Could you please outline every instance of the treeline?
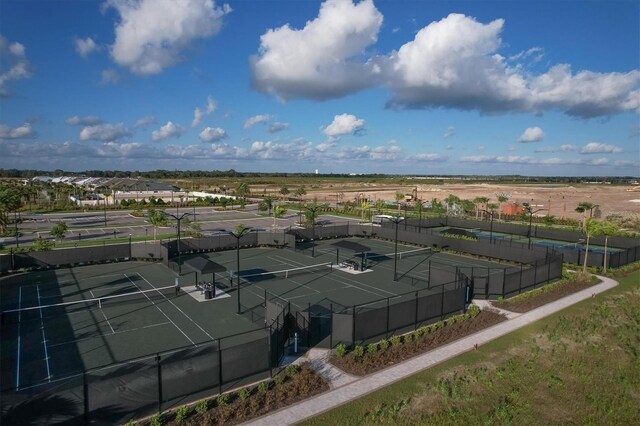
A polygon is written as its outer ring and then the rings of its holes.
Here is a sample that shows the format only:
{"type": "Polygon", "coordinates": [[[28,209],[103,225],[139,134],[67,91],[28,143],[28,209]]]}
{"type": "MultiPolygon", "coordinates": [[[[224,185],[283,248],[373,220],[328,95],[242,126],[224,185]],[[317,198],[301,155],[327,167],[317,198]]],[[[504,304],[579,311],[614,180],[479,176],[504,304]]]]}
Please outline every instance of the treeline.
{"type": "Polygon", "coordinates": [[[373,173],[356,175],[335,173],[329,174],[301,173],[240,172],[233,169],[227,170],[168,170],[138,171],[103,170],[87,170],[79,172],[65,171],[60,169],[52,170],[40,170],[0,169],[0,178],[31,178],[37,176],[50,176],[54,177],[65,176],[83,176],[113,178],[179,179],[190,178],[240,178],[244,177],[253,178],[259,177],[282,178],[292,177],[321,178],[395,178],[409,184],[428,183],[432,184],[454,182],[482,182],[493,181],[507,183],[573,183],[596,182],[610,182],[614,184],[622,184],[634,181],[638,177],[624,176],[613,177],[591,176],[576,177],[556,176],[538,176],[502,175],[487,176],[473,175],[397,175],[373,173]]]}

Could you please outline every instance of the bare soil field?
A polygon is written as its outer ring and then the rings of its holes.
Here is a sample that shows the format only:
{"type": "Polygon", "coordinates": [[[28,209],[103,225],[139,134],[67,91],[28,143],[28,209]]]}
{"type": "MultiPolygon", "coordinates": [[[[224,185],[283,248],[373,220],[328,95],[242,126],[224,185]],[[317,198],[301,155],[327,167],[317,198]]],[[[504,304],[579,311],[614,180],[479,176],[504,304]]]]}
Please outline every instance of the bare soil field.
{"type": "Polygon", "coordinates": [[[307,194],[306,199],[317,197],[319,201],[326,202],[346,201],[358,198],[380,199],[394,201],[397,191],[410,195],[417,188],[418,199],[429,201],[433,199],[443,200],[450,194],[466,199],[472,200],[477,197],[487,197],[492,202],[497,203],[497,194],[507,194],[510,198],[508,203],[530,203],[537,209],[548,209],[539,213],[543,215],[547,214],[562,218],[580,218],[581,214],[574,211],[578,203],[584,201],[599,205],[603,217],[613,213],[629,212],[640,213],[640,191],[630,186],[595,184],[580,184],[575,186],[562,184],[459,184],[418,184],[410,186],[387,186],[383,184],[346,184],[329,188],[317,188],[307,194]]]}

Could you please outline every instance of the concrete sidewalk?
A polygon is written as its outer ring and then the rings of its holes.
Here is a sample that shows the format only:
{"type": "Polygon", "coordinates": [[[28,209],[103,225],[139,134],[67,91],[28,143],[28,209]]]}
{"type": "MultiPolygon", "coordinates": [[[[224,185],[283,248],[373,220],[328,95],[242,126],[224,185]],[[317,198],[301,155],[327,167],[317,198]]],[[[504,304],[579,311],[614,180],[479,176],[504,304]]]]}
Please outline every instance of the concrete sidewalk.
{"type": "Polygon", "coordinates": [[[586,299],[615,287],[618,283],[611,279],[599,276],[601,283],[523,314],[471,335],[418,356],[392,367],[352,381],[347,379],[345,384],[317,396],[279,410],[247,423],[247,425],[288,425],[297,423],[349,402],[397,381],[401,380],[472,349],[475,344],[482,345],[488,342],[586,299]]]}

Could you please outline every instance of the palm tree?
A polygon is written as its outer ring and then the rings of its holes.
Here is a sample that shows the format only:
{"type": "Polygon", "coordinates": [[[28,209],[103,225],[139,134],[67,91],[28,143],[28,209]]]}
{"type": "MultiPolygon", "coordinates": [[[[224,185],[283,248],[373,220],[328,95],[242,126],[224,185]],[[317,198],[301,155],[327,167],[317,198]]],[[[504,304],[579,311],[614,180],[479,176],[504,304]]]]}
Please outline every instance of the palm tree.
{"type": "Polygon", "coordinates": [[[299,206],[299,218],[301,217],[302,213],[302,197],[307,194],[307,192],[304,187],[304,186],[297,188],[295,192],[295,196],[298,198],[299,206]]]}
{"type": "Polygon", "coordinates": [[[604,273],[606,273],[608,264],[607,260],[608,254],[608,238],[618,232],[618,228],[616,224],[606,221],[601,221],[591,220],[592,222],[596,222],[597,225],[595,230],[594,235],[605,235],[604,252],[603,267],[604,273]]]}
{"type": "Polygon", "coordinates": [[[589,253],[589,247],[590,237],[595,234],[599,231],[599,226],[598,221],[591,219],[586,219],[584,230],[587,236],[586,241],[585,253],[583,265],[583,273],[586,273],[588,255],[589,253]]]}
{"type": "Polygon", "coordinates": [[[496,194],[497,199],[499,203],[498,207],[499,209],[498,211],[499,215],[499,219],[501,219],[502,207],[502,203],[506,202],[509,200],[510,196],[509,194],[503,193],[498,193],[500,194],[496,194]]]}
{"type": "Polygon", "coordinates": [[[582,228],[585,229],[586,227],[586,220],[587,222],[586,212],[589,211],[590,213],[589,218],[591,218],[593,210],[595,207],[594,203],[582,201],[578,205],[575,210],[577,212],[582,214],[582,228]]]}
{"type": "Polygon", "coordinates": [[[484,213],[480,208],[480,206],[485,204],[489,202],[489,198],[485,197],[477,197],[473,199],[473,202],[475,206],[476,212],[476,218],[477,220],[480,213],[480,217],[482,221],[483,219],[483,213],[484,213]]]}
{"type": "Polygon", "coordinates": [[[290,192],[290,190],[286,187],[282,187],[279,192],[283,197],[283,201],[286,201],[286,197],[290,192]]]}
{"type": "Polygon", "coordinates": [[[154,241],[156,240],[157,232],[157,228],[162,226],[166,226],[168,222],[167,216],[165,211],[161,210],[149,209],[147,213],[149,223],[154,227],[154,241]]]}
{"type": "Polygon", "coordinates": [[[248,184],[244,182],[240,182],[236,187],[236,195],[246,201],[246,198],[250,191],[248,184]]]}
{"type": "Polygon", "coordinates": [[[450,194],[443,200],[445,203],[446,209],[448,214],[450,208],[455,204],[460,204],[461,200],[459,197],[452,194],[450,194]]]}

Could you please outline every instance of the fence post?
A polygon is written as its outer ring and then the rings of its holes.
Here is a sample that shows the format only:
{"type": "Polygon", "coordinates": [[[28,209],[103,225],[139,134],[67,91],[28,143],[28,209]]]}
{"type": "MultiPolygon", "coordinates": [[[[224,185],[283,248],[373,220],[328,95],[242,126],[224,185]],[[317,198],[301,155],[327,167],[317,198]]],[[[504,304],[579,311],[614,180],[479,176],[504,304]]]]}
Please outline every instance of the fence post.
{"type": "Polygon", "coordinates": [[[90,423],[89,412],[89,395],[87,379],[86,371],[83,371],[83,403],[84,401],[83,412],[84,421],[85,425],[90,423]]]}
{"type": "Polygon", "coordinates": [[[428,279],[427,281],[428,287],[430,290],[431,274],[431,260],[429,260],[428,263],[428,268],[429,266],[428,273],[428,279]]]}
{"type": "Polygon", "coordinates": [[[386,328],[385,339],[389,338],[388,337],[389,331],[389,323],[390,315],[389,302],[390,300],[389,296],[386,300],[386,328]]]}
{"type": "Polygon", "coordinates": [[[503,268],[503,272],[502,287],[502,297],[506,296],[505,295],[505,288],[506,272],[506,268],[503,268]]]}
{"type": "Polygon", "coordinates": [[[417,330],[418,314],[418,291],[416,291],[415,294],[415,309],[414,326],[414,330],[417,330]]]}
{"type": "Polygon", "coordinates": [[[441,320],[444,318],[444,285],[442,285],[441,288],[442,289],[441,294],[441,316],[440,314],[441,320]]]}
{"type": "MultiPolygon", "coordinates": [[[[219,380],[219,394],[222,394],[223,378],[222,374],[223,370],[222,350],[221,347],[221,340],[219,337],[218,342],[218,362],[219,366],[218,370],[219,380]]],[[[270,353],[270,348],[269,350],[269,355],[270,353]]]]}
{"type": "Polygon", "coordinates": [[[330,351],[333,347],[333,305],[331,302],[330,307],[330,332],[329,336],[330,340],[330,351]]]}
{"type": "Polygon", "coordinates": [[[355,346],[356,336],[355,330],[356,328],[356,305],[353,305],[352,324],[352,346],[355,346]]]}
{"type": "Polygon", "coordinates": [[[518,293],[519,295],[522,291],[522,284],[523,268],[523,264],[521,264],[520,271],[519,282],[519,286],[518,293]]]}
{"type": "Polygon", "coordinates": [[[162,402],[163,398],[162,387],[162,379],[161,364],[160,362],[161,358],[159,353],[158,352],[156,358],[157,364],[157,368],[158,390],[158,414],[162,413],[162,402]]]}
{"type": "Polygon", "coordinates": [[[551,263],[552,263],[550,259],[547,259],[548,264],[548,268],[547,281],[545,282],[549,282],[551,280],[550,273],[551,267],[551,263]]]}
{"type": "Polygon", "coordinates": [[[538,261],[536,261],[534,265],[534,289],[537,283],[537,271],[538,261]]]}

